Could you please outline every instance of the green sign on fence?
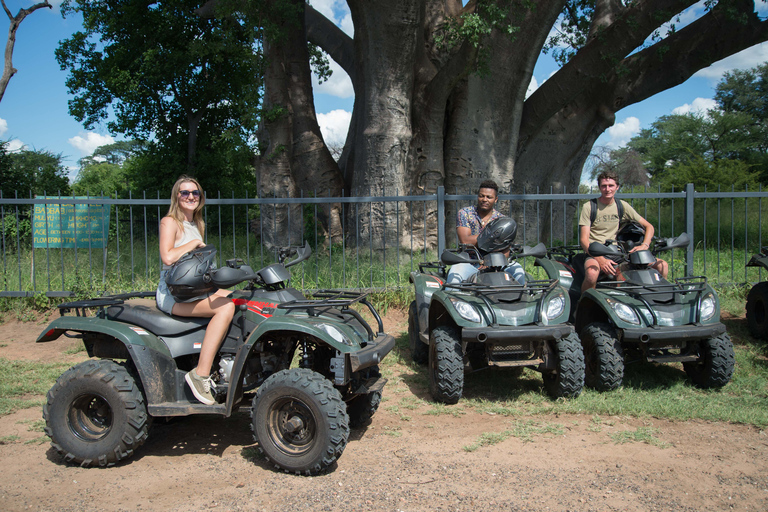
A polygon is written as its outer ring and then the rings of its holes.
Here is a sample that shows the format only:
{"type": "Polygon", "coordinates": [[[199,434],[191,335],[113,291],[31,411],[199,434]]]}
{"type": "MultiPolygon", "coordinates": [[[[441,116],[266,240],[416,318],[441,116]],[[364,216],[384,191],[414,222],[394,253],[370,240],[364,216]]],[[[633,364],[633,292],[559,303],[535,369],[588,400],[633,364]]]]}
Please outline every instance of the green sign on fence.
{"type": "MultiPolygon", "coordinates": [[[[78,204],[35,204],[33,236],[35,248],[106,248],[110,211],[109,205],[78,204]]],[[[36,199],[97,199],[93,197],[52,196],[40,197],[36,199]]]]}

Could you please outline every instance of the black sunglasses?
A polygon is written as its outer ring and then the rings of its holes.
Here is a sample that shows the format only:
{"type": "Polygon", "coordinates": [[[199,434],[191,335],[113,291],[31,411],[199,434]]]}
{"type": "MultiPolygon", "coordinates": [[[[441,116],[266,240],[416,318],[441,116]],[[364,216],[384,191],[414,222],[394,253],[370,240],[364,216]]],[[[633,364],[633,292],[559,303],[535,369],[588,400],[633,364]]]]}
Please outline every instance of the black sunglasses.
{"type": "Polygon", "coordinates": [[[188,191],[190,190],[180,190],[180,195],[185,198],[189,196],[191,194],[193,197],[198,198],[200,197],[200,191],[198,190],[188,191]]]}

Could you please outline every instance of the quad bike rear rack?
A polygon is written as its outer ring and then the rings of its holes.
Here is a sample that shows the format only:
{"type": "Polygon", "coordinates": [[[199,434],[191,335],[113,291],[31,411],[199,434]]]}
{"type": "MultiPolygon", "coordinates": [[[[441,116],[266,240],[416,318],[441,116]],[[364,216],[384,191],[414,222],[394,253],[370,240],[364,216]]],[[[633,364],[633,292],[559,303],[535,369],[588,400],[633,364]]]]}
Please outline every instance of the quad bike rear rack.
{"type": "Polygon", "coordinates": [[[77,316],[88,316],[86,309],[97,308],[101,311],[106,307],[110,306],[123,304],[127,300],[133,298],[144,298],[155,297],[156,292],[152,291],[147,291],[143,292],[132,292],[121,294],[109,295],[97,298],[74,301],[60,304],[57,306],[62,317],[74,310],[77,316]]]}
{"type": "Polygon", "coordinates": [[[276,305],[278,309],[285,309],[290,311],[305,311],[311,316],[318,316],[325,313],[329,313],[333,309],[338,309],[344,314],[348,314],[355,318],[366,329],[370,342],[374,341],[375,336],[369,325],[358,312],[350,306],[356,303],[364,304],[376,320],[379,334],[384,332],[382,320],[377,311],[367,298],[370,292],[358,293],[339,290],[319,290],[311,294],[316,299],[294,300],[276,305]]]}
{"type": "MultiPolygon", "coordinates": [[[[489,285],[478,283],[460,282],[462,283],[445,283],[442,289],[449,289],[458,290],[471,293],[480,299],[486,304],[491,316],[491,327],[498,327],[498,320],[490,297],[497,294],[514,292],[525,293],[531,296],[541,293],[546,293],[555,288],[558,284],[558,279],[547,279],[545,280],[532,280],[525,283],[526,284],[513,283],[502,285],[489,285]]],[[[537,305],[535,316],[535,322],[540,322],[541,316],[541,310],[543,306],[543,301],[539,301],[537,305]]]]}

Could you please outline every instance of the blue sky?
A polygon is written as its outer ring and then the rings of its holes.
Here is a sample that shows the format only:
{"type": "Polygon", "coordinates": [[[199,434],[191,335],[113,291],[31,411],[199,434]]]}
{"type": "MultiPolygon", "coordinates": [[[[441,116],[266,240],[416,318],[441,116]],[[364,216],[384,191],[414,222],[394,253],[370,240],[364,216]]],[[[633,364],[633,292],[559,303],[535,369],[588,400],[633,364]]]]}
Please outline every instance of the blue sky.
{"type": "MultiPolygon", "coordinates": [[[[53,0],[53,10],[41,9],[26,18],[18,30],[13,62],[18,71],[10,82],[0,106],[0,140],[10,140],[12,149],[24,146],[30,149],[46,150],[63,155],[65,165],[76,172],[78,159],[92,154],[95,147],[115,141],[103,125],[87,131],[69,115],[67,102],[70,98],[65,87],[66,73],[60,70],[54,58],[54,51],[58,44],[80,28],[80,20],[75,17],[62,19],[59,9],[60,0],[53,0]]],[[[662,115],[692,111],[700,111],[713,106],[714,87],[726,71],[753,67],[768,60],[768,44],[760,44],[700,71],[683,84],[618,112],[615,125],[601,136],[596,145],[617,148],[662,115]]],[[[328,143],[342,145],[345,137],[354,100],[351,81],[332,61],[333,75],[329,81],[315,85],[315,102],[321,128],[328,143]]],[[[311,0],[311,4],[351,35],[354,30],[345,0],[311,0]]],[[[558,69],[550,58],[542,56],[537,64],[529,90],[534,90],[558,69]]],[[[5,0],[14,16],[19,9],[34,4],[29,0],[5,0]]],[[[682,16],[681,24],[696,18],[702,7],[697,6],[682,16]]],[[[3,34],[7,34],[8,20],[5,15],[0,25],[3,34]]],[[[766,2],[759,1],[760,10],[766,12],[766,2]]]]}

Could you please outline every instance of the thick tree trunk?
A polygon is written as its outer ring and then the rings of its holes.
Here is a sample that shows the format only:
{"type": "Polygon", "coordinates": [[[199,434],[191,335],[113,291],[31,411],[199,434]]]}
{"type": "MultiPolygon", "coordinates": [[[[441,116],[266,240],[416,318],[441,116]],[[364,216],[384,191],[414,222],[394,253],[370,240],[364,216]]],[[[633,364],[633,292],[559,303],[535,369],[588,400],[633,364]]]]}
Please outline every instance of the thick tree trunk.
{"type": "MultiPolygon", "coordinates": [[[[263,132],[267,145],[258,160],[260,187],[263,196],[285,197],[318,196],[338,197],[342,192],[343,181],[337,165],[323,141],[315,114],[303,11],[301,15],[294,19],[282,20],[280,35],[273,41],[264,41],[264,52],[268,63],[265,73],[265,93],[264,108],[268,113],[263,132]]],[[[264,243],[270,247],[302,244],[304,222],[302,208],[298,205],[281,204],[262,208],[259,231],[264,233],[264,243]]],[[[329,241],[339,241],[342,235],[339,205],[328,205],[318,209],[322,234],[327,235],[329,241]]],[[[304,8],[303,0],[291,0],[297,7],[304,8]]]]}

